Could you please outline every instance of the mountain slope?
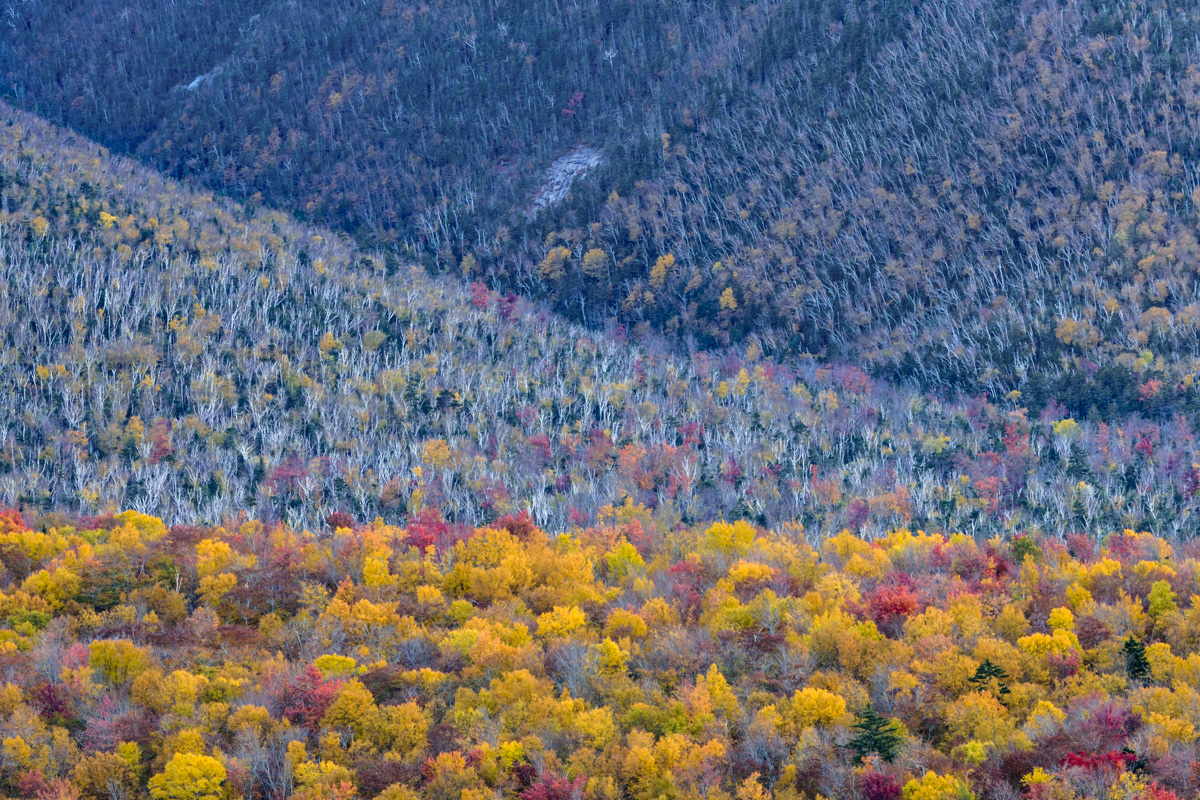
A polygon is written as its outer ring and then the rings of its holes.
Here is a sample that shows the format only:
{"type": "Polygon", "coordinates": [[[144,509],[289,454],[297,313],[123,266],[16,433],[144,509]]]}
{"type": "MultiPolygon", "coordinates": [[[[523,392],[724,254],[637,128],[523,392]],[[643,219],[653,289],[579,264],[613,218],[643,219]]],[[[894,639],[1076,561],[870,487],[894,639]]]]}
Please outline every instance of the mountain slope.
{"type": "Polygon", "coordinates": [[[1171,534],[1194,530],[1200,458],[1188,416],[1150,423],[1167,402],[1195,411],[1195,382],[1168,391],[1151,378],[1133,398],[1139,410],[1113,425],[1070,419],[1067,408],[1050,403],[1034,417],[1012,399],[947,401],[869,378],[860,367],[806,361],[792,367],[773,362],[753,346],[741,354],[673,356],[660,343],[631,344],[620,329],[594,336],[521,299],[437,279],[274,212],[255,211],[187,189],[22,112],[0,105],[0,324],[0,502],[30,510],[110,511],[131,506],[176,522],[219,521],[237,513],[312,525],[339,509],[355,518],[479,524],[527,508],[540,524],[561,528],[595,519],[608,505],[654,516],[663,525],[725,516],[774,525],[800,520],[814,540],[847,527],[869,534],[896,525],[985,533],[1032,528],[1058,532],[1131,527],[1171,534]]]}
{"type": "Polygon", "coordinates": [[[1168,388],[1197,366],[1197,173],[1197,18],[1187,6],[1156,3],[948,3],[933,5],[782,2],[534,4],[450,2],[418,7],[391,2],[309,4],[131,3],[118,15],[94,0],[80,0],[66,13],[41,2],[14,6],[0,65],[9,92],[21,102],[162,168],[254,202],[265,201],[423,259],[423,264],[549,300],[561,312],[596,326],[612,316],[710,347],[752,339],[769,354],[807,353],[861,360],[876,373],[959,390],[1020,391],[1035,410],[1051,399],[1110,418],[1134,410],[1141,360],[1162,358],[1168,388]],[[574,184],[564,203],[531,217],[534,198],[552,162],[580,144],[600,148],[602,164],[574,184]]]}

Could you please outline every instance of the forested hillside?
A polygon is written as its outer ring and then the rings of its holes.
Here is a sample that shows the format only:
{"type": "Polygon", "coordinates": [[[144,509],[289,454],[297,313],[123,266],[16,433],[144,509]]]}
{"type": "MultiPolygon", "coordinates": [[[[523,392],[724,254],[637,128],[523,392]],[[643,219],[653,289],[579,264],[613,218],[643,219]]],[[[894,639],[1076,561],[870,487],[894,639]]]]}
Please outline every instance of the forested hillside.
{"type": "Polygon", "coordinates": [[[550,301],[558,311],[597,327],[613,317],[708,347],[753,341],[769,355],[804,353],[861,360],[874,375],[919,379],[926,387],[1025,393],[1023,403],[1038,411],[1049,398],[1109,417],[1133,410],[1137,360],[1165,359],[1165,392],[1196,365],[1197,319],[1197,20],[1191,5],[1161,2],[954,2],[927,4],[725,0],[715,3],[365,2],[130,2],[117,13],[99,1],[9,4],[0,65],[6,91],[20,103],[166,170],[251,202],[284,208],[457,276],[550,301]],[[581,144],[600,149],[602,164],[576,181],[565,202],[533,215],[533,200],[552,162],[581,144]]]}
{"type": "Polygon", "coordinates": [[[800,521],[814,543],[846,527],[872,536],[898,524],[982,534],[1038,528],[1053,533],[1131,528],[1171,535],[1196,533],[1200,455],[1190,421],[1199,399],[1192,374],[1172,385],[1151,359],[1137,361],[1130,413],[1109,422],[1079,417],[1053,402],[1030,414],[1015,397],[948,401],[872,378],[856,366],[773,362],[755,343],[735,353],[677,358],[658,345],[630,343],[619,329],[591,336],[517,297],[426,275],[275,212],[249,209],[186,189],[19,111],[0,106],[0,317],[4,338],[0,370],[0,501],[27,511],[105,512],[130,507],[178,521],[220,521],[237,512],[319,528],[331,513],[441,528],[448,524],[478,525],[525,508],[553,531],[595,521],[598,510],[612,504],[646,509],[664,526],[724,517],[771,525],[800,521]]]}
{"type": "Polygon", "coordinates": [[[771,534],[742,522],[660,528],[643,515],[608,508],[601,522],[558,537],[542,532],[523,514],[439,537],[377,524],[316,535],[247,520],[218,527],[173,526],[134,511],[31,529],[11,510],[0,515],[0,560],[6,585],[0,596],[0,789],[29,800],[225,800],[486,800],[816,800],[1188,800],[1200,790],[1200,619],[1197,550],[1128,531],[1108,536],[1102,549],[1086,538],[979,541],[898,529],[870,544],[845,532],[813,550],[786,526],[771,534]]]}
{"type": "Polygon", "coordinates": [[[1200,794],[1200,23],[1192,6],[1159,2],[650,1],[155,0],[14,0],[1,7],[0,100],[0,796],[36,800],[1187,800],[1200,794]]]}

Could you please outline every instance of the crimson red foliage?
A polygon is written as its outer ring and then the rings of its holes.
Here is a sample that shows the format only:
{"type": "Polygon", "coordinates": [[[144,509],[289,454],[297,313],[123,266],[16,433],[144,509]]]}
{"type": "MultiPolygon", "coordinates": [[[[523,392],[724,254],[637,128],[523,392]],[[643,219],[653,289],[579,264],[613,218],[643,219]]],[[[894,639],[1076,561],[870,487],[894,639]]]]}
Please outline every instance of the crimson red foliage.
{"type": "Polygon", "coordinates": [[[864,776],[862,783],[862,791],[866,800],[899,800],[902,795],[902,789],[897,779],[890,775],[878,772],[871,772],[864,776]]]}
{"type": "Polygon", "coordinates": [[[1136,756],[1131,753],[1116,750],[1103,753],[1096,753],[1076,752],[1068,753],[1063,763],[1069,767],[1078,767],[1095,770],[1104,769],[1123,769],[1125,764],[1136,760],[1136,756]]]}
{"type": "Polygon", "coordinates": [[[69,696],[64,690],[62,686],[46,682],[33,691],[33,701],[42,719],[61,725],[74,716],[69,696]]]}
{"type": "Polygon", "coordinates": [[[423,550],[430,546],[438,547],[444,543],[448,536],[450,528],[439,512],[433,509],[424,509],[409,520],[406,538],[407,545],[423,550]]]}
{"type": "Polygon", "coordinates": [[[586,783],[586,776],[580,775],[572,781],[560,776],[545,777],[520,795],[522,800],[578,800],[586,783]]]}
{"type": "Polygon", "coordinates": [[[286,686],[282,697],[283,715],[295,722],[314,730],[319,724],[326,711],[335,698],[342,682],[338,680],[326,680],[316,666],[310,666],[286,686]]]}
{"type": "Polygon", "coordinates": [[[496,527],[506,530],[515,537],[525,542],[537,528],[536,524],[527,510],[523,510],[516,514],[512,514],[501,517],[495,521],[496,527]]]}
{"type": "Polygon", "coordinates": [[[325,521],[327,526],[332,530],[336,530],[340,528],[354,529],[357,524],[353,517],[347,513],[339,510],[331,513],[327,516],[325,521]]]}
{"type": "Polygon", "coordinates": [[[865,596],[861,615],[874,622],[881,632],[891,637],[898,635],[906,619],[919,608],[920,603],[919,599],[911,587],[901,582],[877,587],[865,596]]]}
{"type": "Polygon", "coordinates": [[[476,309],[486,309],[490,295],[488,288],[485,284],[479,282],[471,283],[472,303],[476,309]]]}
{"type": "Polygon", "coordinates": [[[1066,678],[1075,675],[1078,671],[1081,665],[1081,657],[1078,651],[1073,650],[1064,655],[1049,653],[1047,660],[1050,668],[1058,678],[1066,678]]]}

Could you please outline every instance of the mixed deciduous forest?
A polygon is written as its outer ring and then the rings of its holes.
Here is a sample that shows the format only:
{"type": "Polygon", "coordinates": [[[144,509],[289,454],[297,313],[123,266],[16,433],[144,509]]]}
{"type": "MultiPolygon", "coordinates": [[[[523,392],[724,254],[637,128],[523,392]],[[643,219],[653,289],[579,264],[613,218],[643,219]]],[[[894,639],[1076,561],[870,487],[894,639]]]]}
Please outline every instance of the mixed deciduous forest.
{"type": "Polygon", "coordinates": [[[1188,4],[1107,0],[913,3],[850,0],[300,2],[13,0],[0,11],[0,796],[36,800],[1186,800],[1200,794],[1200,21],[1188,4]]]}
{"type": "Polygon", "coordinates": [[[844,531],[812,549],[791,525],[769,533],[744,521],[661,529],[646,509],[609,507],[597,524],[550,536],[521,513],[480,528],[331,524],[315,533],[247,520],[218,527],[174,526],[135,512],[72,520],[34,530],[12,511],[0,515],[0,560],[8,586],[0,595],[0,784],[9,794],[34,798],[268,799],[529,800],[711,800],[1049,798],[1177,799],[1195,797],[1200,785],[1200,605],[1200,548],[1129,531],[1113,533],[1101,547],[1090,537],[977,539],[896,529],[869,542],[844,531]]]}

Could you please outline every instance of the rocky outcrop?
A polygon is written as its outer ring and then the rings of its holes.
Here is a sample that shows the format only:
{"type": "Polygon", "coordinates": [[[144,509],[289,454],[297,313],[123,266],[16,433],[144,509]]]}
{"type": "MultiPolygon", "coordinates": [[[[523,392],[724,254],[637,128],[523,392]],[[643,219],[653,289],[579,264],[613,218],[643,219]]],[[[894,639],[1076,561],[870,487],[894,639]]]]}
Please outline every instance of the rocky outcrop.
{"type": "Polygon", "coordinates": [[[533,202],[532,210],[535,215],[545,208],[561,202],[566,196],[575,180],[600,164],[601,160],[600,150],[587,146],[578,146],[565,155],[555,160],[547,172],[546,180],[533,202]]]}

